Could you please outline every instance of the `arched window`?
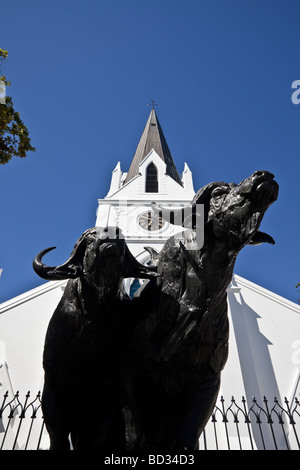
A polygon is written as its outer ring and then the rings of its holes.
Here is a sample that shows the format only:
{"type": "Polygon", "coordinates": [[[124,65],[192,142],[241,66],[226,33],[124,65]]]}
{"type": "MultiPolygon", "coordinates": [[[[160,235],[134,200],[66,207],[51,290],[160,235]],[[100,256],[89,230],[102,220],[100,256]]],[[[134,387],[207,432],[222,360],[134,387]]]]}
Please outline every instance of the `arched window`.
{"type": "Polygon", "coordinates": [[[152,163],[150,163],[147,168],[146,171],[146,192],[157,193],[158,191],[158,179],[157,170],[156,166],[152,163]]]}

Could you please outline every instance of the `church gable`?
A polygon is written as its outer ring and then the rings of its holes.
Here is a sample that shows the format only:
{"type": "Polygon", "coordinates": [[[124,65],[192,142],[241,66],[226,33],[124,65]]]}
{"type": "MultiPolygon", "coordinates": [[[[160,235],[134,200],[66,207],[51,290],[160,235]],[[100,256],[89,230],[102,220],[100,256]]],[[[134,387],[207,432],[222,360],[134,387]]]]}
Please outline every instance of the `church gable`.
{"type": "Polygon", "coordinates": [[[153,148],[139,166],[138,185],[138,194],[143,195],[145,194],[148,198],[153,199],[163,196],[167,196],[169,198],[186,197],[186,195],[183,187],[177,183],[174,179],[167,174],[167,165],[159,156],[153,148]]]}
{"type": "Polygon", "coordinates": [[[112,174],[111,187],[105,199],[130,199],[141,198],[154,200],[158,198],[190,201],[194,194],[192,182],[192,178],[190,170],[185,167],[185,173],[189,171],[189,186],[187,190],[183,184],[179,184],[171,177],[167,173],[167,165],[161,158],[153,148],[140,164],[137,175],[131,179],[127,183],[123,183],[125,174],[122,174],[120,164],[117,165],[112,174]]]}

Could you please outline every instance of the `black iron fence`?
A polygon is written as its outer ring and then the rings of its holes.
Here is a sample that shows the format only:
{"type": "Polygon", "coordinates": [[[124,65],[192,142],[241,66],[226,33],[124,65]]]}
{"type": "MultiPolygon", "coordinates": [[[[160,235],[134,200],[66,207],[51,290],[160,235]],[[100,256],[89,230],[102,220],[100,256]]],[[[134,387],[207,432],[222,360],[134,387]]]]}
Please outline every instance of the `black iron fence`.
{"type": "Polygon", "coordinates": [[[29,391],[24,398],[20,396],[18,391],[14,396],[6,392],[3,397],[0,410],[0,450],[36,450],[44,448],[42,442],[45,437],[47,442],[45,449],[48,447],[48,437],[45,428],[41,406],[41,393],[39,392],[36,396],[32,398],[29,391]]]}
{"type": "MultiPolygon", "coordinates": [[[[247,401],[243,396],[239,403],[233,397],[227,401],[221,396],[216,405],[213,413],[199,441],[199,450],[300,450],[300,401],[296,398],[290,403],[286,398],[282,401],[275,398],[272,402],[265,397],[261,401],[254,398],[247,401]]],[[[41,404],[41,394],[32,397],[29,392],[22,398],[18,393],[11,395],[7,392],[2,399],[0,411],[0,450],[47,450],[49,446],[49,439],[43,420],[41,404]]]]}
{"type": "Polygon", "coordinates": [[[210,421],[207,425],[203,434],[200,439],[200,449],[211,450],[300,450],[300,410],[299,401],[296,397],[291,404],[286,397],[282,402],[276,398],[271,402],[264,396],[260,403],[255,397],[248,401],[243,396],[239,405],[233,396],[227,405],[222,395],[215,407],[210,421]]]}

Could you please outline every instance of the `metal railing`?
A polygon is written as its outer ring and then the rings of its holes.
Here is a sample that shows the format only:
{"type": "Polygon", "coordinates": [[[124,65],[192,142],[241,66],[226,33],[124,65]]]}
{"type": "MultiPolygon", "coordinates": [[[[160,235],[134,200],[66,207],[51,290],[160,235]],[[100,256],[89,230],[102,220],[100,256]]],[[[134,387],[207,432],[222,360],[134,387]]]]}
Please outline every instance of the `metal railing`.
{"type": "Polygon", "coordinates": [[[43,434],[45,434],[45,429],[41,406],[41,394],[40,392],[32,399],[29,391],[22,402],[18,392],[13,396],[7,392],[3,396],[0,412],[0,450],[30,450],[43,448],[41,446],[43,434]]]}
{"type": "MultiPolygon", "coordinates": [[[[285,397],[282,402],[276,398],[272,402],[265,397],[261,401],[254,398],[247,401],[243,396],[239,404],[233,396],[228,402],[221,396],[216,405],[212,416],[199,440],[199,450],[300,450],[300,403],[296,397],[291,404],[285,397]]],[[[32,397],[29,391],[21,400],[19,393],[12,395],[7,392],[3,396],[0,408],[0,450],[47,450],[49,446],[49,439],[43,420],[41,404],[41,392],[32,397]]]]}
{"type": "Polygon", "coordinates": [[[240,406],[232,396],[230,405],[225,406],[225,399],[221,396],[219,401],[216,405],[210,421],[206,426],[205,430],[200,439],[200,449],[211,450],[300,450],[300,410],[299,401],[296,397],[291,404],[285,397],[282,404],[275,396],[273,403],[264,396],[260,403],[255,397],[247,402],[243,396],[240,406]]]}

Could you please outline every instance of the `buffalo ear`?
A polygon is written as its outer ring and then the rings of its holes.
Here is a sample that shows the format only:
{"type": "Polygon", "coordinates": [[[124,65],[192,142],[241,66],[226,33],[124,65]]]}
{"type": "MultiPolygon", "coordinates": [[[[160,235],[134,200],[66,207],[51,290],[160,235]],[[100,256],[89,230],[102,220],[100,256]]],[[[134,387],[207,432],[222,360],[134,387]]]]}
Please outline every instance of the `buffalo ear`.
{"type": "Polygon", "coordinates": [[[257,231],[248,243],[250,245],[259,245],[263,243],[266,243],[275,244],[275,242],[273,238],[269,235],[263,232],[259,231],[257,231]]]}
{"type": "Polygon", "coordinates": [[[151,247],[145,246],[144,249],[149,253],[151,258],[150,259],[150,265],[155,266],[156,266],[158,260],[159,254],[156,250],[151,247]]]}
{"type": "Polygon", "coordinates": [[[154,279],[157,275],[157,267],[153,266],[146,266],[139,263],[130,251],[125,241],[125,248],[124,252],[125,256],[125,271],[123,275],[124,279],[130,277],[144,279],[154,279]]]}

